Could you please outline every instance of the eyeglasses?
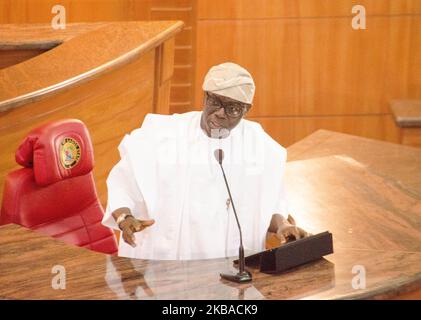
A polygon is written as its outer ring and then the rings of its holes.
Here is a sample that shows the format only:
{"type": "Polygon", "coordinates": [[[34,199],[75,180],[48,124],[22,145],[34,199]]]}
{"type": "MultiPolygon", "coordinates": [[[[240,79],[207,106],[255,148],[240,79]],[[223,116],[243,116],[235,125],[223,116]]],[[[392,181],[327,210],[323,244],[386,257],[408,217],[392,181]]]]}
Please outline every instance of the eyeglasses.
{"type": "Polygon", "coordinates": [[[238,118],[243,116],[246,112],[248,108],[247,106],[242,105],[234,103],[230,103],[229,105],[226,105],[217,97],[208,93],[206,93],[206,105],[214,110],[216,110],[220,108],[224,108],[224,110],[227,115],[232,118],[238,118]]]}

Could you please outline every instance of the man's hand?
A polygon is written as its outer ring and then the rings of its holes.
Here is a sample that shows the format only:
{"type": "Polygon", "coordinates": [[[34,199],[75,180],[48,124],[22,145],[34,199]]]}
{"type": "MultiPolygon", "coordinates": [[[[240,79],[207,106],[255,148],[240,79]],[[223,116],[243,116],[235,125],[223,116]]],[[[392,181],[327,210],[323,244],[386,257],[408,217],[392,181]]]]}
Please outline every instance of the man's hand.
{"type": "Polygon", "coordinates": [[[136,247],[135,237],[134,233],[139,232],[152,225],[155,223],[155,220],[139,220],[135,218],[132,216],[128,216],[126,219],[121,222],[119,226],[122,231],[122,234],[124,241],[133,247],[136,247]]]}
{"type": "Polygon", "coordinates": [[[288,215],[288,218],[286,219],[279,215],[275,215],[272,220],[270,230],[275,233],[275,237],[279,240],[281,245],[286,243],[300,239],[311,235],[305,231],[297,226],[295,221],[291,215],[288,215]]]}
{"type": "Polygon", "coordinates": [[[300,239],[309,236],[307,232],[300,228],[296,226],[296,223],[294,219],[291,215],[288,215],[288,216],[287,220],[283,220],[281,224],[279,225],[276,233],[276,237],[280,240],[282,244],[300,239]]]}

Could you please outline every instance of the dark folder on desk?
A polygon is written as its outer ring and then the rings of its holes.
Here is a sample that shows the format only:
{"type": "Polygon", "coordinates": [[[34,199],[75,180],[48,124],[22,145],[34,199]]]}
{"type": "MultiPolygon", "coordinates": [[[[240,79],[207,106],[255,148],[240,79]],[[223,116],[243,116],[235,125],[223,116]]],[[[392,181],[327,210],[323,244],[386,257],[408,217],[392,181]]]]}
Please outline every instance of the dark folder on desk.
{"type": "MultiPolygon", "coordinates": [[[[333,253],[333,245],[332,234],[327,231],[322,233],[321,233],[298,240],[287,243],[279,247],[267,250],[245,257],[245,262],[246,266],[260,266],[260,271],[266,273],[278,273],[297,266],[319,259],[326,255],[333,253]]],[[[238,264],[238,259],[233,262],[238,264]]]]}

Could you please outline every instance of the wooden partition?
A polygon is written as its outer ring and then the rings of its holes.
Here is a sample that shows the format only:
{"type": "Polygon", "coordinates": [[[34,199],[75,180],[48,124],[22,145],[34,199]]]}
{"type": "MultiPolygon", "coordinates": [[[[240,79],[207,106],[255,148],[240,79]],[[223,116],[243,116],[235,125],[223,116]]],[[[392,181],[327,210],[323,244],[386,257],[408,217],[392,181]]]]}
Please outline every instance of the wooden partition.
{"type": "Polygon", "coordinates": [[[125,134],[140,126],[146,113],[152,112],[169,114],[169,85],[173,73],[174,37],[183,27],[183,22],[163,21],[161,22],[134,22],[81,24],[69,25],[64,33],[56,32],[44,25],[20,26],[5,25],[0,27],[0,45],[11,50],[26,47],[54,48],[34,58],[13,66],[0,70],[0,143],[2,150],[0,161],[0,187],[2,191],[5,176],[8,172],[17,168],[14,158],[14,153],[20,142],[31,129],[50,121],[66,118],[76,118],[82,120],[88,127],[94,144],[95,160],[95,178],[101,202],[105,205],[107,196],[105,181],[110,170],[119,158],[117,146],[125,134]]]}

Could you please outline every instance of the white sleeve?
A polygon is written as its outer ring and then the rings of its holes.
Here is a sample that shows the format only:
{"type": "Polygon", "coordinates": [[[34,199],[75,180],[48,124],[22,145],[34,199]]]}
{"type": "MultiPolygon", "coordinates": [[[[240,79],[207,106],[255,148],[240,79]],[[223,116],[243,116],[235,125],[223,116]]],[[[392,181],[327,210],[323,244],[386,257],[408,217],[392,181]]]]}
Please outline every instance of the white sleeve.
{"type": "Polygon", "coordinates": [[[265,142],[264,174],[262,182],[261,191],[262,195],[259,236],[260,242],[260,248],[264,249],[267,231],[270,226],[271,219],[274,214],[279,214],[285,218],[288,218],[288,209],[287,194],[285,188],[285,174],[286,168],[287,150],[266,134],[265,142]]]}
{"type": "Polygon", "coordinates": [[[102,224],[110,228],[118,230],[119,229],[112,214],[113,211],[120,208],[125,207],[129,208],[134,216],[138,219],[142,219],[147,216],[147,210],[145,205],[143,196],[137,185],[134,175],[131,171],[128,157],[126,156],[121,159],[112,169],[107,179],[108,196],[107,207],[102,222],[102,224]]]}
{"type": "Polygon", "coordinates": [[[278,202],[273,213],[279,214],[285,218],[286,219],[288,218],[289,212],[289,205],[287,197],[286,192],[283,181],[282,184],[278,202]]]}
{"type": "Polygon", "coordinates": [[[270,164],[271,172],[275,180],[271,184],[271,188],[270,192],[272,192],[274,201],[272,204],[272,214],[280,214],[286,219],[289,213],[289,206],[287,198],[288,198],[287,194],[285,176],[287,157],[287,149],[282,146],[266,134],[269,140],[267,140],[271,156],[268,160],[270,164]]]}

